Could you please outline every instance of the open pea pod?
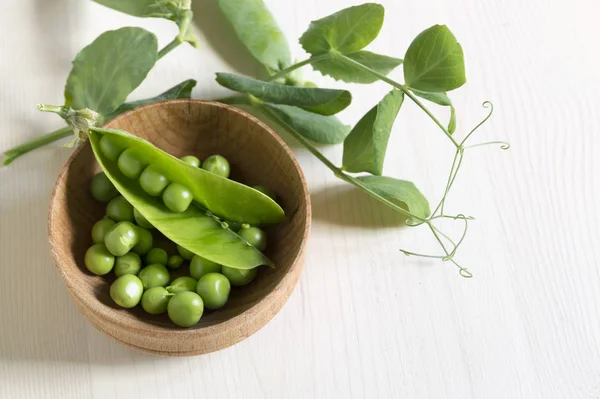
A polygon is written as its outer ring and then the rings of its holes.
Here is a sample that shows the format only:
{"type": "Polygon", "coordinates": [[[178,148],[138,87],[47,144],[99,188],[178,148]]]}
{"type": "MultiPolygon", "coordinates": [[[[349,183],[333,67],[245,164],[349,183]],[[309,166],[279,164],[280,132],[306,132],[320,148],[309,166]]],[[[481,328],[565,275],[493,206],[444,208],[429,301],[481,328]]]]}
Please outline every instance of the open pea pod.
{"type": "MultiPolygon", "coordinates": [[[[286,218],[283,210],[273,199],[250,187],[190,165],[171,155],[157,148],[150,143],[136,136],[121,130],[113,129],[91,128],[89,137],[100,137],[104,135],[111,135],[113,140],[125,149],[129,149],[136,157],[144,163],[159,168],[169,181],[181,183],[191,191],[194,201],[202,207],[220,218],[240,223],[247,223],[253,225],[275,224],[281,222],[286,218]]],[[[132,180],[127,180],[130,185],[132,180]]]]}
{"type": "MultiPolygon", "coordinates": [[[[100,149],[100,141],[103,135],[108,134],[115,135],[123,139],[122,144],[131,144],[126,148],[136,148],[143,144],[139,153],[146,155],[148,161],[155,163],[165,169],[171,168],[170,179],[175,177],[178,168],[166,162],[157,162],[165,155],[180,163],[181,161],[157,149],[143,140],[122,131],[92,128],[89,133],[90,142],[96,158],[107,176],[123,196],[157,229],[172,241],[196,254],[214,262],[234,268],[249,269],[262,265],[275,266],[267,257],[228,228],[208,211],[203,210],[194,203],[186,211],[179,213],[169,210],[165,205],[160,197],[153,197],[145,192],[137,181],[128,178],[120,170],[116,162],[108,159],[100,149]],[[149,145],[149,152],[145,147],[149,145]],[[160,156],[156,155],[158,151],[160,156]]],[[[218,187],[226,192],[229,186],[218,187]]],[[[188,184],[188,188],[192,189],[193,184],[188,184]]],[[[178,176],[178,181],[182,181],[182,176],[178,176]]]]}

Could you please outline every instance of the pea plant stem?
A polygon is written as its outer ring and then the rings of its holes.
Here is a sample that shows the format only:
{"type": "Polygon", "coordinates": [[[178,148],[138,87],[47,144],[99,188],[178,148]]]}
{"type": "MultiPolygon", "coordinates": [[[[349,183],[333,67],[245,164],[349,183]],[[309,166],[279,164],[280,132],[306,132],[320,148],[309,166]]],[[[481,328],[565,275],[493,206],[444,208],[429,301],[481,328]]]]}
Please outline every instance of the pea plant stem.
{"type": "Polygon", "coordinates": [[[73,132],[70,127],[66,126],[50,133],[44,135],[19,146],[13,148],[5,152],[4,155],[3,165],[8,165],[20,156],[31,151],[61,139],[72,136],[73,132]]]}
{"type": "Polygon", "coordinates": [[[287,75],[295,70],[300,68],[306,65],[314,63],[321,60],[327,59],[331,57],[329,54],[325,54],[313,57],[312,57],[305,60],[301,61],[286,68],[269,77],[266,81],[273,81],[279,78],[287,75]]]}
{"type": "Polygon", "coordinates": [[[443,217],[445,201],[452,186],[455,180],[461,165],[463,157],[464,151],[463,147],[456,149],[453,161],[447,182],[444,194],[437,206],[432,214],[434,217],[440,210],[439,215],[443,217]]]}
{"type": "Polygon", "coordinates": [[[163,57],[171,51],[179,46],[182,42],[180,38],[176,37],[169,43],[158,52],[158,56],[157,59],[161,59],[163,57]]]}
{"type": "Polygon", "coordinates": [[[65,114],[65,106],[58,106],[43,104],[38,104],[37,109],[42,112],[48,112],[55,113],[60,114],[62,118],[65,114]]]}

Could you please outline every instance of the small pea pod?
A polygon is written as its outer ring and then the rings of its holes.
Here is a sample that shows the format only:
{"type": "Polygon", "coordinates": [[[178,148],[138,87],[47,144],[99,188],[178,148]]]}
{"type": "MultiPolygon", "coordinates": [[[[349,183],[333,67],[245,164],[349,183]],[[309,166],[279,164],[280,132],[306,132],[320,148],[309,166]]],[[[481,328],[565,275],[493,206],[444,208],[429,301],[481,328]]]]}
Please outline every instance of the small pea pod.
{"type": "MultiPolygon", "coordinates": [[[[205,172],[192,167],[161,151],[145,141],[121,131],[94,128],[89,131],[90,142],[96,158],[107,176],[123,196],[157,229],[175,243],[202,257],[223,265],[240,269],[250,269],[262,265],[274,266],[272,262],[263,254],[221,223],[211,212],[202,209],[194,204],[188,207],[186,211],[178,213],[168,209],[161,198],[152,196],[145,192],[137,181],[128,178],[120,171],[117,161],[112,161],[100,150],[100,141],[104,135],[109,134],[119,139],[124,148],[132,149],[146,162],[160,167],[170,180],[184,182],[195,195],[204,192],[196,186],[202,184],[212,184],[213,195],[207,203],[211,204],[219,196],[234,195],[244,210],[251,206],[261,207],[270,203],[253,194],[253,189],[217,176],[204,176],[205,172]],[[197,178],[189,173],[188,169],[194,169],[202,173],[202,178],[197,178]],[[244,201],[240,201],[243,196],[249,196],[244,201]],[[179,163],[184,164],[184,169],[179,163]]],[[[276,221],[280,219],[279,212],[270,213],[266,212],[266,217],[260,220],[276,221]]],[[[228,219],[235,215],[236,219],[247,220],[242,213],[228,212],[228,219]]],[[[251,216],[257,219],[257,212],[251,216]]],[[[225,208],[221,205],[220,210],[225,208]]]]}
{"type": "MultiPolygon", "coordinates": [[[[110,135],[114,142],[124,149],[128,149],[133,155],[144,163],[160,169],[169,181],[176,182],[185,186],[190,190],[194,201],[198,203],[201,207],[226,220],[254,225],[274,224],[282,222],[285,217],[283,209],[273,200],[266,195],[245,185],[192,166],[177,158],[157,148],[150,143],[125,131],[112,129],[91,128],[89,137],[95,137],[99,140],[103,135],[110,135]]],[[[101,153],[95,148],[96,157],[102,157],[101,153]]]]}

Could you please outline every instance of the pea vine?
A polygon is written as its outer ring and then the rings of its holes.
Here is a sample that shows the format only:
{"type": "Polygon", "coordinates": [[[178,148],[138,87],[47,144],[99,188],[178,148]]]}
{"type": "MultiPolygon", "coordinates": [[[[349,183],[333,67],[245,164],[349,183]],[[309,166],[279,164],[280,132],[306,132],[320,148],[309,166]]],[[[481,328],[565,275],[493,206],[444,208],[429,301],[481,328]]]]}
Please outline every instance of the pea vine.
{"type": "MultiPolygon", "coordinates": [[[[384,7],[373,2],[350,7],[311,23],[299,40],[309,57],[294,64],[287,40],[262,0],[216,0],[240,40],[256,60],[264,66],[266,75],[253,78],[217,72],[217,83],[240,94],[217,100],[238,107],[260,110],[258,116],[268,123],[274,123],[286,130],[338,177],[406,217],[406,226],[427,228],[441,248],[441,253],[421,253],[400,249],[406,255],[438,259],[456,265],[462,277],[472,277],[471,273],[454,259],[467,234],[471,215],[445,213],[445,204],[461,168],[466,151],[472,148],[494,144],[508,150],[508,143],[497,141],[470,143],[474,134],[493,114],[493,105],[488,100],[482,105],[490,111],[484,119],[460,139],[455,134],[457,126],[455,107],[447,93],[460,87],[466,82],[463,49],[449,29],[442,25],[435,25],[423,31],[413,40],[402,59],[375,53],[364,49],[378,36],[384,21],[384,7]],[[413,183],[383,175],[383,165],[392,128],[406,97],[425,113],[450,142],[454,156],[443,194],[432,213],[428,200],[413,183]],[[300,69],[308,65],[322,74],[347,83],[368,84],[383,80],[392,89],[350,129],[334,115],[351,105],[352,95],[348,90],[322,88],[300,77],[300,69]],[[336,144],[343,143],[343,165],[335,166],[314,144],[336,144]],[[443,232],[438,223],[446,219],[463,224],[462,234],[457,238],[443,232]],[[450,108],[449,123],[442,123],[421,100],[450,108]],[[403,65],[404,84],[389,78],[388,73],[403,65]]],[[[99,3],[134,16],[166,18],[178,24],[179,34],[166,46],[158,51],[155,36],[142,28],[125,28],[104,33],[76,56],[65,89],[65,106],[41,106],[40,110],[59,113],[70,125],[6,152],[4,161],[6,165],[21,155],[76,132],[72,144],[86,138],[79,131],[85,131],[90,124],[102,124],[123,112],[145,104],[173,98],[189,98],[196,81],[188,80],[151,99],[125,103],[126,98],[144,79],[156,62],[182,43],[198,44],[190,25],[193,17],[190,0],[93,0],[99,3]]]]}
{"type": "Polygon", "coordinates": [[[462,277],[472,277],[471,272],[454,259],[466,236],[471,216],[445,213],[445,203],[456,179],[467,149],[484,145],[499,144],[502,149],[509,149],[508,142],[487,142],[469,145],[471,137],[493,114],[493,104],[487,100],[482,106],[489,109],[488,115],[461,140],[455,138],[456,122],[455,109],[447,93],[462,86],[466,81],[462,47],[446,26],[435,25],[420,33],[409,46],[403,59],[377,54],[363,49],[378,36],[383,24],[384,8],[378,4],[370,3],[347,8],[324,18],[312,22],[299,41],[310,57],[294,64],[290,63],[289,47],[277,25],[260,0],[245,1],[219,0],[221,8],[242,41],[256,59],[264,65],[270,76],[262,81],[223,73],[217,74],[217,83],[245,95],[222,100],[230,104],[248,104],[260,110],[292,135],[340,179],[353,185],[406,217],[406,224],[411,227],[426,226],[440,246],[443,254],[418,253],[404,249],[399,250],[406,255],[438,259],[455,264],[462,277]],[[430,213],[429,202],[412,183],[390,177],[382,176],[384,159],[391,130],[406,96],[427,115],[449,140],[454,150],[454,157],[443,195],[434,211],[430,213]],[[342,90],[320,89],[310,82],[304,82],[292,73],[307,65],[324,75],[349,83],[372,83],[380,80],[392,86],[392,90],[347,133],[342,124],[331,116],[350,104],[350,93],[342,90]],[[340,168],[322,154],[312,143],[335,144],[343,141],[343,162],[340,168]],[[449,219],[464,223],[463,232],[457,240],[442,231],[435,223],[442,219],[449,219]],[[419,98],[450,108],[450,120],[446,126],[423,104],[419,98]],[[405,84],[386,77],[388,73],[403,63],[405,84]],[[252,25],[269,27],[263,31],[252,30],[252,25]],[[257,36],[269,41],[265,48],[264,41],[257,44],[257,36]],[[247,10],[251,7],[255,12],[249,19],[247,10]],[[269,24],[256,24],[268,20],[269,24]]]}

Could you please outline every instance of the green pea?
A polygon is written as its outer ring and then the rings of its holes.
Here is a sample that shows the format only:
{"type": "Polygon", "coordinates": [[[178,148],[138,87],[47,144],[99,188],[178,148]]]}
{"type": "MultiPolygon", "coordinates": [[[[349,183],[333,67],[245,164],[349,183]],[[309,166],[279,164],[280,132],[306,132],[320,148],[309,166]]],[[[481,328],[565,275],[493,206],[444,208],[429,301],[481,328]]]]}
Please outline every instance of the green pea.
{"type": "Polygon", "coordinates": [[[230,174],[230,165],[226,158],[219,155],[211,155],[202,163],[202,168],[210,172],[225,178],[228,178],[230,174]]]}
{"type": "Polygon", "coordinates": [[[253,188],[258,191],[259,191],[268,196],[275,201],[276,199],[276,194],[270,189],[264,186],[260,185],[256,185],[251,188],[253,188]]]}
{"type": "Polygon", "coordinates": [[[93,198],[101,202],[107,202],[118,195],[119,193],[111,181],[107,177],[104,172],[100,172],[93,177],[91,181],[90,188],[91,193],[93,198]]]}
{"type": "Polygon", "coordinates": [[[148,313],[154,315],[162,314],[167,311],[167,307],[172,295],[163,287],[154,287],[145,291],[141,299],[141,304],[143,309],[148,313]]]}
{"type": "Polygon", "coordinates": [[[143,292],[143,288],[141,280],[137,276],[130,274],[126,274],[117,278],[112,284],[110,288],[110,296],[116,304],[124,308],[133,308],[140,302],[143,292]]]}
{"type": "Polygon", "coordinates": [[[199,168],[201,164],[201,161],[196,157],[191,155],[187,155],[182,157],[181,160],[190,165],[199,168]]]}
{"type": "Polygon", "coordinates": [[[166,266],[168,262],[168,256],[167,252],[163,249],[159,248],[151,248],[147,253],[145,257],[145,262],[147,265],[154,264],[159,264],[163,266],[166,266]]]}
{"type": "Polygon", "coordinates": [[[123,221],[134,222],[133,210],[133,206],[122,196],[117,196],[109,202],[106,208],[106,212],[107,216],[115,221],[119,222],[123,221]]]}
{"type": "Polygon", "coordinates": [[[126,176],[131,179],[136,179],[140,176],[146,165],[140,160],[136,154],[136,150],[130,148],[121,153],[118,159],[117,164],[121,172],[126,176]]]}
{"type": "Polygon", "coordinates": [[[85,265],[88,270],[93,273],[97,275],[104,275],[110,272],[114,265],[115,261],[115,257],[108,250],[104,244],[97,243],[91,246],[86,252],[84,260],[85,265]]]}
{"type": "Polygon", "coordinates": [[[140,226],[147,229],[152,229],[153,227],[151,223],[150,223],[135,207],[133,211],[134,213],[134,218],[136,223],[140,226]]]}
{"type": "Polygon", "coordinates": [[[116,224],[114,221],[108,218],[103,218],[103,219],[95,223],[92,229],[92,239],[94,243],[103,243],[106,232],[116,224]]]}
{"type": "Polygon", "coordinates": [[[191,260],[195,255],[194,253],[178,245],[177,244],[177,249],[178,253],[182,256],[183,259],[187,260],[191,260]]]}
{"type": "Polygon", "coordinates": [[[202,316],[204,309],[204,305],[201,297],[196,292],[182,292],[173,296],[168,303],[167,310],[169,318],[177,325],[181,327],[190,327],[198,323],[202,316]]]}
{"type": "Polygon", "coordinates": [[[178,269],[183,265],[184,261],[183,257],[179,255],[173,255],[169,257],[167,261],[167,267],[170,269],[178,269]]]}
{"type": "Polygon", "coordinates": [[[104,135],[101,139],[99,145],[102,152],[108,159],[114,162],[118,159],[120,154],[124,151],[125,147],[113,136],[109,135],[104,135]]]}
{"type": "Polygon", "coordinates": [[[163,265],[157,264],[150,264],[141,270],[138,275],[139,278],[142,282],[144,289],[148,289],[161,286],[166,286],[170,279],[170,275],[167,269],[163,265]]]}
{"type": "Polygon", "coordinates": [[[142,188],[145,192],[152,196],[160,196],[163,191],[167,186],[169,182],[166,176],[162,174],[160,170],[156,166],[150,165],[145,168],[140,177],[139,181],[142,188]]]}
{"type": "Polygon", "coordinates": [[[223,274],[217,273],[208,273],[199,280],[196,287],[196,291],[203,300],[205,307],[212,310],[222,308],[228,300],[231,288],[230,282],[223,274]]]}
{"type": "Polygon", "coordinates": [[[243,286],[248,284],[253,281],[257,274],[257,268],[251,269],[239,269],[223,266],[221,273],[227,277],[227,278],[233,286],[243,286]]]}
{"type": "Polygon", "coordinates": [[[187,291],[196,292],[197,280],[190,277],[184,276],[185,277],[180,277],[172,281],[167,288],[168,291],[174,294],[187,291]]]}
{"type": "Polygon", "coordinates": [[[167,208],[174,212],[184,212],[192,202],[193,197],[191,193],[188,188],[180,184],[176,183],[171,183],[164,192],[162,196],[164,202],[167,208]]]}
{"type": "Polygon", "coordinates": [[[132,249],[132,251],[140,256],[147,254],[152,248],[153,244],[153,237],[150,231],[138,226],[137,228],[138,236],[138,242],[132,249]]]}
{"type": "Polygon", "coordinates": [[[267,246],[267,241],[265,232],[260,229],[256,227],[249,227],[243,228],[238,232],[238,235],[248,242],[251,245],[258,249],[259,251],[263,251],[267,246]]]}
{"type": "Polygon", "coordinates": [[[210,273],[221,273],[221,265],[196,255],[194,255],[190,263],[190,276],[198,280],[202,278],[205,274],[210,273]]]}
{"type": "Polygon", "coordinates": [[[115,263],[114,272],[117,277],[127,274],[131,274],[136,275],[140,272],[142,264],[139,255],[133,252],[130,252],[122,256],[117,257],[115,263]]]}
{"type": "Polygon", "coordinates": [[[112,227],[106,234],[104,238],[104,243],[107,249],[115,256],[122,256],[129,252],[138,242],[139,238],[136,226],[129,222],[119,222],[112,227]]]}

